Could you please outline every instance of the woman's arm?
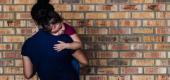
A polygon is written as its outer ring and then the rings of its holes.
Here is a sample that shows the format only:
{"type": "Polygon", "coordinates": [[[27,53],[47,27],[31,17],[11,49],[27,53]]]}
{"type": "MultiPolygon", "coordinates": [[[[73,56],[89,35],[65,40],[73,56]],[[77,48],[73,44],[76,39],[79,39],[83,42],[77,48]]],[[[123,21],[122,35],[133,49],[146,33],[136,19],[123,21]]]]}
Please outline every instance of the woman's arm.
{"type": "Polygon", "coordinates": [[[32,63],[29,57],[25,56],[22,57],[23,62],[24,76],[27,80],[28,79],[32,78],[35,74],[37,72],[34,71],[32,63]]]}

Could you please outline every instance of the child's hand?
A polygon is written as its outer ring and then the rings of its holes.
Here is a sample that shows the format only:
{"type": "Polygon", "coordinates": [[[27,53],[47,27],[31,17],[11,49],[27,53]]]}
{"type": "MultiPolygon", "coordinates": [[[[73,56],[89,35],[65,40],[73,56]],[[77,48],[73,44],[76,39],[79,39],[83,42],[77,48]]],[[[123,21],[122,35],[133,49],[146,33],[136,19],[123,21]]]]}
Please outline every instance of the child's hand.
{"type": "Polygon", "coordinates": [[[59,43],[60,44],[55,44],[53,48],[55,49],[53,50],[61,51],[62,51],[62,50],[67,48],[68,44],[62,41],[58,41],[59,43]]]}

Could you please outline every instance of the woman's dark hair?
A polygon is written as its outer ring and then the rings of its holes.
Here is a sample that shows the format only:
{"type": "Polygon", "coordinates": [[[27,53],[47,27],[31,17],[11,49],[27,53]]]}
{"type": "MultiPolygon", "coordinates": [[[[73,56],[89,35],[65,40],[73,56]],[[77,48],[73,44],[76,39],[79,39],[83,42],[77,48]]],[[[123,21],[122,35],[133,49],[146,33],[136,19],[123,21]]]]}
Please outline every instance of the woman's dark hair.
{"type": "Polygon", "coordinates": [[[51,31],[51,29],[49,25],[52,24],[61,23],[63,20],[61,16],[55,11],[53,6],[50,4],[49,5],[49,0],[38,0],[36,4],[34,5],[33,6],[31,11],[31,15],[33,19],[38,25],[43,27],[43,29],[47,31],[51,31]]]}

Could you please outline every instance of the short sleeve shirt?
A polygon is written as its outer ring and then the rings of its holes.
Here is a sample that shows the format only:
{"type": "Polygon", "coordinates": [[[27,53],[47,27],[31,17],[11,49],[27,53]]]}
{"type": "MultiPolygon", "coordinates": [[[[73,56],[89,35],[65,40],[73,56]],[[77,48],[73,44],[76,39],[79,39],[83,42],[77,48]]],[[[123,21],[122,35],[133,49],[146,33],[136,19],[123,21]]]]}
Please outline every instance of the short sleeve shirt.
{"type": "Polygon", "coordinates": [[[73,61],[72,53],[74,53],[74,50],[69,49],[65,49],[59,52],[53,49],[53,45],[58,43],[58,41],[63,41],[67,43],[73,42],[72,41],[72,39],[67,35],[63,34],[58,36],[54,36],[51,34],[42,30],[39,30],[36,34],[25,41],[22,47],[21,55],[28,56],[36,69],[37,72],[39,77],[40,77],[40,80],[79,80],[79,77],[76,72],[72,65],[72,59],[73,61]]]}
{"type": "Polygon", "coordinates": [[[70,35],[76,34],[76,32],[74,28],[72,27],[74,26],[71,26],[66,23],[64,23],[65,28],[65,32],[63,33],[70,35]]]}

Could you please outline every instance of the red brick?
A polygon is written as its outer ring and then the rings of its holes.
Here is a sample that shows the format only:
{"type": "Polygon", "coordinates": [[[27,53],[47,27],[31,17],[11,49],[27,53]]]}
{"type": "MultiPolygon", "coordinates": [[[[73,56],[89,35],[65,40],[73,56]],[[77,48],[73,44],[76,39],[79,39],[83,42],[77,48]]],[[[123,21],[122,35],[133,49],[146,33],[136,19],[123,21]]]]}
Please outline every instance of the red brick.
{"type": "Polygon", "coordinates": [[[16,13],[16,19],[32,19],[31,16],[31,14],[29,13],[16,13]]]}
{"type": "Polygon", "coordinates": [[[109,34],[123,34],[121,35],[126,34],[131,34],[131,29],[129,28],[112,28],[109,30],[109,34]]]}
{"type": "Polygon", "coordinates": [[[14,61],[12,60],[0,60],[0,66],[14,66],[14,61]]]}
{"type": "Polygon", "coordinates": [[[166,37],[164,36],[143,36],[143,41],[146,42],[163,42],[167,41],[166,37]]]}
{"type": "Polygon", "coordinates": [[[23,68],[21,67],[4,67],[4,74],[23,74],[23,68]]]}
{"type": "Polygon", "coordinates": [[[131,3],[153,3],[155,1],[153,0],[130,0],[131,3]]]}
{"type": "Polygon", "coordinates": [[[154,66],[154,60],[146,60],[148,59],[144,60],[140,60],[134,59],[132,61],[132,66],[154,66]]]}
{"type": "Polygon", "coordinates": [[[105,59],[90,59],[89,61],[89,65],[92,66],[107,66],[107,60],[105,59]]]}
{"type": "Polygon", "coordinates": [[[24,36],[3,36],[3,42],[24,42],[25,40],[24,36]]]}
{"type": "Polygon", "coordinates": [[[85,30],[86,32],[85,28],[75,28],[78,35],[79,34],[85,34],[85,30]]]}
{"type": "Polygon", "coordinates": [[[0,11],[2,11],[2,6],[0,4],[0,11]]]}
{"type": "Polygon", "coordinates": [[[109,13],[109,18],[112,19],[125,19],[130,18],[130,12],[111,12],[113,13],[109,13]]]}
{"type": "MultiPolygon", "coordinates": [[[[15,80],[28,80],[22,75],[15,75],[15,80]]],[[[30,79],[32,80],[37,80],[37,75],[36,75],[34,76],[32,76],[34,77],[30,79]]]]}
{"type": "Polygon", "coordinates": [[[84,14],[83,13],[73,12],[66,12],[68,13],[64,12],[66,13],[62,13],[62,15],[64,18],[65,19],[84,19],[84,14]]]}
{"type": "Polygon", "coordinates": [[[0,50],[12,50],[12,44],[0,44],[0,50]]]}
{"type": "Polygon", "coordinates": [[[71,11],[71,5],[67,4],[54,4],[55,10],[58,11],[71,11]]]}
{"type": "Polygon", "coordinates": [[[36,2],[36,0],[14,0],[14,4],[35,4],[36,2]]]}
{"type": "Polygon", "coordinates": [[[2,52],[0,52],[0,58],[2,58],[2,52]]]}
{"type": "Polygon", "coordinates": [[[108,44],[108,50],[129,50],[129,44],[108,44]]]}
{"type": "Polygon", "coordinates": [[[139,20],[119,20],[120,25],[118,26],[125,27],[140,27],[141,25],[141,21],[139,20]]]}
{"type": "Polygon", "coordinates": [[[93,38],[93,36],[79,36],[83,43],[84,42],[90,42],[94,41],[93,38]]]}
{"type": "Polygon", "coordinates": [[[3,36],[3,42],[24,42],[25,38],[24,40],[24,36],[3,36]]]}
{"type": "Polygon", "coordinates": [[[141,11],[142,9],[141,5],[133,5],[125,4],[121,4],[119,8],[120,11],[141,11]]]}
{"type": "MultiPolygon", "coordinates": [[[[26,9],[25,7],[25,11],[31,11],[33,4],[29,4],[31,5],[25,5],[26,9]]],[[[53,1],[54,0],[52,0],[52,1],[53,1]]]]}
{"type": "Polygon", "coordinates": [[[170,58],[170,52],[166,53],[169,55],[166,57],[170,58]]]}
{"type": "Polygon", "coordinates": [[[120,52],[120,58],[142,58],[142,53],[141,52],[133,51],[129,51],[127,52],[120,52]]]}
{"type": "Polygon", "coordinates": [[[153,19],[154,17],[154,13],[152,12],[132,12],[132,18],[137,19],[153,19]]]}
{"type": "Polygon", "coordinates": [[[12,13],[0,13],[0,19],[13,19],[14,18],[14,14],[12,13]]]}
{"type": "Polygon", "coordinates": [[[106,19],[107,17],[107,13],[86,13],[86,19],[106,19]]]}
{"type": "Polygon", "coordinates": [[[4,21],[4,26],[7,27],[25,27],[26,25],[26,21],[24,20],[6,20],[8,21],[4,21]]]}
{"type": "Polygon", "coordinates": [[[108,80],[131,80],[130,75],[117,75],[119,76],[113,75],[114,76],[110,75],[108,76],[108,80]]]}
{"type": "Polygon", "coordinates": [[[85,2],[84,0],[85,4],[105,4],[106,0],[85,0],[85,2]]]}
{"type": "Polygon", "coordinates": [[[143,10],[146,11],[165,11],[165,4],[146,4],[143,6],[143,10]]]}
{"type": "Polygon", "coordinates": [[[0,38],[0,43],[2,43],[3,39],[1,35],[0,38]]]}
{"type": "Polygon", "coordinates": [[[86,32],[86,34],[108,34],[108,29],[104,28],[88,28],[86,32]]]}
{"type": "Polygon", "coordinates": [[[111,67],[113,68],[108,67],[110,68],[104,67],[106,68],[97,68],[97,74],[108,74],[109,75],[114,74],[118,74],[118,68],[115,68],[111,67]]]}
{"type": "Polygon", "coordinates": [[[82,69],[80,69],[80,73],[83,74],[96,74],[96,68],[92,67],[86,67],[82,69]]]}
{"type": "Polygon", "coordinates": [[[96,58],[118,58],[118,52],[108,51],[97,51],[96,54],[96,58]]]}
{"type": "Polygon", "coordinates": [[[166,8],[167,6],[167,11],[170,11],[170,4],[167,4],[166,8]]]}
{"type": "Polygon", "coordinates": [[[157,75],[155,79],[156,80],[170,80],[170,75],[165,75],[167,74],[163,75],[157,75]]]}
{"type": "Polygon", "coordinates": [[[95,55],[94,51],[90,51],[86,50],[88,51],[83,51],[88,58],[89,59],[96,58],[96,53],[95,55]]]}
{"type": "Polygon", "coordinates": [[[17,34],[30,35],[36,32],[35,28],[16,28],[16,34],[17,34]]]}
{"type": "Polygon", "coordinates": [[[129,59],[108,59],[108,66],[130,66],[131,62],[129,59]]]}
{"type": "Polygon", "coordinates": [[[150,51],[146,52],[143,52],[143,57],[146,58],[166,58],[166,52],[161,51],[163,52],[155,51],[150,51]]]}
{"type": "Polygon", "coordinates": [[[143,50],[153,50],[153,46],[155,45],[152,44],[144,44],[143,46],[143,50]]]}
{"type": "Polygon", "coordinates": [[[62,0],[62,3],[72,4],[75,3],[80,3],[82,1],[78,0],[62,0]]]}
{"type": "Polygon", "coordinates": [[[84,27],[94,26],[93,22],[94,24],[94,20],[87,20],[81,19],[83,20],[71,20],[73,21],[73,25],[71,26],[84,27]]]}
{"type": "Polygon", "coordinates": [[[154,75],[132,75],[132,80],[154,80],[154,75]]]}
{"type": "Polygon", "coordinates": [[[153,28],[133,28],[132,31],[134,34],[153,34],[154,32],[153,28]]]}
{"type": "Polygon", "coordinates": [[[4,26],[3,21],[0,21],[0,27],[3,27],[4,26]]]}
{"type": "Polygon", "coordinates": [[[27,20],[27,23],[26,23],[28,27],[35,28],[39,27],[38,26],[35,21],[31,20],[27,20]]]}
{"type": "Polygon", "coordinates": [[[21,50],[22,44],[23,43],[17,43],[13,44],[13,50],[21,50]]]}
{"type": "Polygon", "coordinates": [[[166,15],[166,13],[164,12],[156,12],[156,18],[161,19],[165,19],[166,15]]]}
{"type": "Polygon", "coordinates": [[[0,75],[0,80],[14,80],[14,75],[0,75]]]}
{"type": "Polygon", "coordinates": [[[95,25],[95,26],[102,27],[114,27],[118,26],[118,22],[115,20],[96,20],[95,25]]]}
{"type": "Polygon", "coordinates": [[[166,19],[170,19],[170,12],[166,12],[165,15],[165,17],[166,19]]]}
{"type": "Polygon", "coordinates": [[[153,44],[144,44],[143,46],[143,50],[153,50],[153,44]]]}
{"type": "Polygon", "coordinates": [[[167,20],[167,26],[170,26],[170,20],[167,20]]]}
{"type": "Polygon", "coordinates": [[[155,31],[156,34],[169,34],[170,32],[170,28],[156,28],[155,31]]]}
{"type": "Polygon", "coordinates": [[[120,36],[119,38],[119,42],[127,42],[125,43],[130,42],[141,42],[142,38],[141,36],[120,36]]]}
{"type": "Polygon", "coordinates": [[[170,12],[156,12],[156,18],[159,19],[170,19],[170,12]]]}
{"type": "Polygon", "coordinates": [[[94,36],[93,41],[96,42],[118,42],[118,37],[116,36],[94,36]]]}
{"type": "Polygon", "coordinates": [[[116,5],[96,5],[96,11],[117,11],[118,10],[118,6],[116,5]]]}
{"type": "Polygon", "coordinates": [[[170,66],[170,60],[166,59],[159,59],[158,61],[157,59],[155,65],[158,66],[170,66]]]}
{"type": "Polygon", "coordinates": [[[85,78],[85,80],[107,80],[107,76],[105,75],[87,75],[85,78]]]}
{"type": "Polygon", "coordinates": [[[101,50],[106,50],[106,44],[102,43],[98,44],[99,43],[85,43],[84,45],[84,49],[88,49],[101,50]]]}
{"type": "Polygon", "coordinates": [[[50,3],[53,4],[58,4],[59,2],[59,0],[50,0],[50,3]]]}
{"type": "Polygon", "coordinates": [[[166,43],[162,44],[164,43],[160,44],[154,44],[154,50],[169,50],[170,48],[170,44],[164,44],[166,43]]]}
{"type": "Polygon", "coordinates": [[[144,74],[166,74],[167,73],[167,69],[164,67],[144,67],[144,74]]]}
{"type": "Polygon", "coordinates": [[[143,73],[143,69],[140,67],[121,67],[121,74],[142,74],[143,73]]]}
{"type": "Polygon", "coordinates": [[[150,27],[166,27],[167,25],[167,21],[165,20],[143,20],[143,26],[150,27]]]}
{"type": "Polygon", "coordinates": [[[140,43],[134,43],[130,45],[130,50],[143,50],[144,49],[144,45],[140,43]]]}
{"type": "Polygon", "coordinates": [[[4,68],[0,67],[0,74],[3,74],[3,69],[4,68]]]}
{"type": "Polygon", "coordinates": [[[25,11],[25,6],[23,5],[4,5],[3,7],[3,11],[7,12],[18,11],[25,11]]]}
{"type": "Polygon", "coordinates": [[[8,58],[12,59],[21,58],[21,56],[20,52],[14,51],[10,51],[12,52],[3,52],[3,54],[2,58],[4,58],[8,59],[8,58]]]}
{"type": "Polygon", "coordinates": [[[12,4],[12,1],[14,0],[0,0],[0,4],[12,4]]]}
{"type": "Polygon", "coordinates": [[[95,8],[94,5],[73,5],[73,10],[76,11],[94,11],[95,8]]]}
{"type": "Polygon", "coordinates": [[[21,59],[17,59],[16,61],[15,59],[15,66],[20,67],[18,66],[23,66],[23,61],[21,59]]]}

